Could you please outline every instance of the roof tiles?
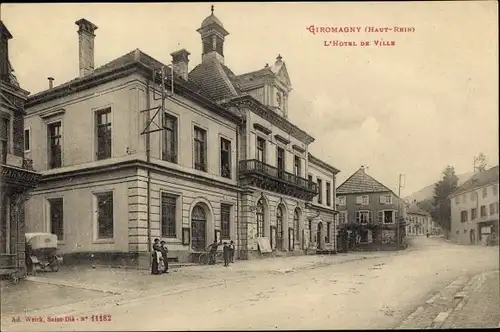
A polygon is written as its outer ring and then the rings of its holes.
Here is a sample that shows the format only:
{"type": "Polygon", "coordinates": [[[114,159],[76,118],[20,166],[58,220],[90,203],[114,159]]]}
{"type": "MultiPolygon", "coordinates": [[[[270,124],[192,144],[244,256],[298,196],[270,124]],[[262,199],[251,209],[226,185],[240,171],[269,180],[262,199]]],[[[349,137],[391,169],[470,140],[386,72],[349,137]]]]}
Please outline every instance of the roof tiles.
{"type": "Polygon", "coordinates": [[[370,176],[365,172],[364,168],[360,168],[343,183],[337,188],[337,194],[343,194],[364,193],[387,192],[391,190],[370,176]]]}

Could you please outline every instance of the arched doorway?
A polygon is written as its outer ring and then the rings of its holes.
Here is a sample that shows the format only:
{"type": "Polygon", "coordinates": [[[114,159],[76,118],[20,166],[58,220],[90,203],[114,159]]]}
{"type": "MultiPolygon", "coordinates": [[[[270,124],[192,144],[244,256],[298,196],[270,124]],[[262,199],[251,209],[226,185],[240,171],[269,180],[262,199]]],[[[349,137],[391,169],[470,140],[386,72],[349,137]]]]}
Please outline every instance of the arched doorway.
{"type": "Polygon", "coordinates": [[[256,208],[256,214],[257,230],[256,237],[264,237],[264,205],[261,198],[257,203],[256,208]]]}
{"type": "Polygon", "coordinates": [[[475,242],[475,232],[474,230],[470,230],[470,242],[471,244],[475,244],[476,240],[475,242]]]}
{"type": "Polygon", "coordinates": [[[207,219],[205,209],[198,203],[193,209],[191,215],[191,245],[194,250],[199,251],[203,251],[207,248],[206,237],[206,231],[207,219]]]}
{"type": "Polygon", "coordinates": [[[322,232],[323,226],[322,222],[319,222],[317,226],[317,237],[316,235],[317,241],[317,249],[322,249],[322,232]]]}
{"type": "Polygon", "coordinates": [[[279,205],[277,209],[277,215],[276,213],[277,218],[276,237],[276,248],[279,250],[283,250],[283,240],[284,236],[283,227],[283,220],[284,210],[282,205],[279,205]]]}
{"type": "Polygon", "coordinates": [[[299,210],[296,208],[294,212],[294,222],[293,222],[295,234],[295,242],[298,243],[300,242],[300,219],[299,210]]]}

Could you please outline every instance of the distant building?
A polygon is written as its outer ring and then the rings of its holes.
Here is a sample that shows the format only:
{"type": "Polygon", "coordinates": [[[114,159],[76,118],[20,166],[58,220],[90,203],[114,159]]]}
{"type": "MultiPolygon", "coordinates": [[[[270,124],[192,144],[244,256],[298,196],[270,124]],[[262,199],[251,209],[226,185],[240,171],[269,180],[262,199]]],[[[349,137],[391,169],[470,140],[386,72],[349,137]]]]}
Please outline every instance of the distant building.
{"type": "Polygon", "coordinates": [[[345,228],[351,235],[351,240],[353,245],[356,240],[358,247],[390,247],[397,248],[398,238],[399,234],[399,243],[402,244],[404,236],[404,223],[400,222],[400,216],[404,217],[405,213],[405,205],[395,193],[366,173],[365,169],[363,166],[337,188],[337,200],[338,220],[339,228],[345,228]]]}
{"type": "Polygon", "coordinates": [[[406,225],[405,227],[407,236],[411,236],[426,235],[428,231],[429,234],[433,232],[433,227],[432,220],[430,214],[426,212],[421,209],[414,203],[407,205],[406,210],[406,225]]]}
{"type": "Polygon", "coordinates": [[[476,244],[478,243],[487,244],[490,237],[490,241],[498,241],[499,227],[499,167],[495,166],[485,171],[477,173],[467,181],[456,189],[450,196],[451,214],[451,231],[450,238],[462,244],[476,244]]]}
{"type": "Polygon", "coordinates": [[[25,223],[24,206],[30,192],[36,187],[41,175],[33,171],[31,160],[24,158],[24,151],[30,149],[32,141],[28,133],[25,137],[24,124],[24,106],[29,93],[21,88],[14,75],[14,71],[9,60],[8,44],[12,36],[2,21],[0,21],[0,147],[0,275],[16,274],[20,279],[26,275],[25,260],[25,223]]]}

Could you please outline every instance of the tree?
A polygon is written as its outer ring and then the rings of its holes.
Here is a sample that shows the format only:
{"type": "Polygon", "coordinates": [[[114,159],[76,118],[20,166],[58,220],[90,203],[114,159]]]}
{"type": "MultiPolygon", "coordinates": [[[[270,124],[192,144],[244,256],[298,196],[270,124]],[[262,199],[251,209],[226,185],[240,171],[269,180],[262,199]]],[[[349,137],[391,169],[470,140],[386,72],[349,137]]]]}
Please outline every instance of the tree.
{"type": "Polygon", "coordinates": [[[432,204],[431,216],[444,230],[451,231],[451,205],[450,201],[448,197],[452,194],[457,187],[458,179],[453,166],[447,166],[442,174],[443,176],[441,180],[435,184],[434,188],[434,192],[432,204]]]}
{"type": "Polygon", "coordinates": [[[487,159],[485,155],[482,153],[478,153],[480,154],[476,157],[474,157],[474,172],[479,171],[477,172],[482,172],[486,170],[487,165],[486,160],[487,159]]]}
{"type": "Polygon", "coordinates": [[[416,203],[417,206],[424,211],[430,214],[432,214],[433,208],[433,199],[431,198],[430,198],[417,202],[416,203]]]}

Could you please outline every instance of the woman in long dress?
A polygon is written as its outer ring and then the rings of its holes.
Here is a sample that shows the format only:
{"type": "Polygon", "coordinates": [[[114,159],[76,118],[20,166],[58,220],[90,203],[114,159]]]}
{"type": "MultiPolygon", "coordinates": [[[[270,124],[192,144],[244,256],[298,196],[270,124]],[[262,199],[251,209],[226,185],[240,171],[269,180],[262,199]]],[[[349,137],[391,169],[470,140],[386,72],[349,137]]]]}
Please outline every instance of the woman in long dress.
{"type": "Polygon", "coordinates": [[[154,241],[152,254],[152,258],[151,273],[155,275],[161,274],[159,270],[159,264],[161,255],[160,248],[159,239],[155,239],[154,241]]]}

